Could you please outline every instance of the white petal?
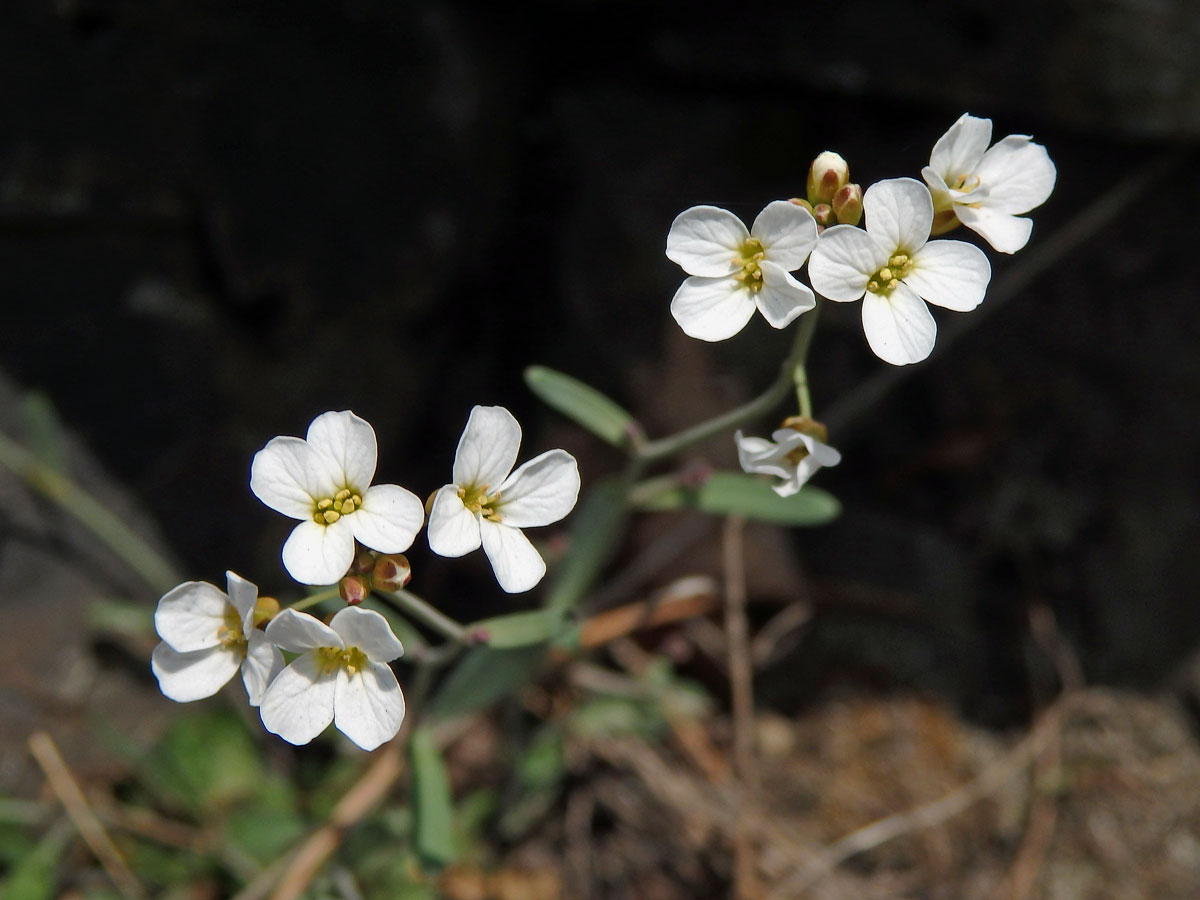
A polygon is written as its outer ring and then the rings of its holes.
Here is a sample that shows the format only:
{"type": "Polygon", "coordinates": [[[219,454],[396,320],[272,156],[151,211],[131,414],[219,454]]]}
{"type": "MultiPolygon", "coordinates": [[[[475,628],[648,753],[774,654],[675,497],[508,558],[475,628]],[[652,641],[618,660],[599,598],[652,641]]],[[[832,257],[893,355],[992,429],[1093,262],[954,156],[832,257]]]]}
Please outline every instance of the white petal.
{"type": "Polygon", "coordinates": [[[784,328],[803,313],[813,308],[816,302],[812,291],[783,269],[769,261],[763,261],[761,268],[764,284],[761,290],[754,294],[755,305],[771,326],[777,329],[784,328]]]}
{"type": "Polygon", "coordinates": [[[481,526],[483,548],[491,563],[499,584],[507,593],[517,593],[530,590],[542,579],[546,570],[545,564],[537,551],[519,529],[483,520],[481,526]]]}
{"type": "Polygon", "coordinates": [[[816,292],[831,300],[845,302],[858,300],[865,292],[870,276],[886,263],[892,248],[884,248],[862,229],[848,225],[836,225],[825,230],[811,256],[808,266],[809,280],[816,292]]]}
{"type": "Polygon", "coordinates": [[[745,226],[737,216],[721,208],[710,206],[696,206],[682,212],[673,221],[668,235],[666,256],[682,267],[687,274],[714,277],[731,274],[738,270],[738,266],[733,260],[740,252],[741,246],[749,236],[745,226]]]}
{"type": "Polygon", "coordinates": [[[863,203],[866,228],[871,237],[877,240],[881,246],[913,253],[928,240],[933,220],[933,200],[927,185],[910,178],[896,178],[878,182],[870,186],[864,194],[863,203]]]}
{"type": "Polygon", "coordinates": [[[467,509],[457,494],[456,485],[446,485],[436,492],[430,512],[427,530],[427,537],[430,548],[436,554],[447,557],[460,557],[479,548],[481,543],[479,517],[467,509]]]}
{"type": "Polygon", "coordinates": [[[346,647],[358,647],[373,661],[383,663],[389,662],[403,655],[403,647],[392,631],[386,619],[378,612],[356,606],[347,606],[334,615],[328,626],[341,636],[346,647]]]}
{"type": "Polygon", "coordinates": [[[1031,219],[1015,216],[983,207],[955,206],[955,213],[964,225],[982,236],[997,251],[1012,254],[1023,248],[1027,243],[1031,234],[1033,224],[1031,219]]]}
{"type": "Polygon", "coordinates": [[[226,571],[229,602],[237,612],[243,624],[243,633],[247,638],[254,629],[253,612],[258,596],[258,590],[256,585],[231,571],[226,571]]]}
{"type": "Polygon", "coordinates": [[[1056,169],[1044,146],[1032,142],[1028,136],[1009,135],[988,150],[976,171],[987,191],[983,204],[986,208],[1009,214],[1025,213],[1045,202],[1052,192],[1056,181],[1056,169]]]}
{"type": "Polygon", "coordinates": [[[241,663],[240,654],[220,646],[184,653],[177,652],[165,643],[159,643],[152,653],[152,669],[159,683],[160,689],[165,696],[177,702],[188,702],[212,696],[233,677],[241,663]]]}
{"type": "Polygon", "coordinates": [[[424,521],[424,510],[422,502],[414,493],[396,485],[383,484],[371,486],[362,496],[363,506],[348,517],[354,537],[365,546],[384,553],[398,553],[410,548],[424,521]]]}
{"type": "Polygon", "coordinates": [[[343,670],[338,673],[335,698],[335,726],[363,750],[370,751],[395,737],[404,719],[405,704],[403,695],[393,671],[386,664],[373,662],[352,676],[343,670]]]}
{"type": "Polygon", "coordinates": [[[453,468],[453,481],[457,486],[467,487],[488,485],[493,491],[510,472],[516,460],[521,439],[521,426],[507,409],[497,406],[475,406],[472,410],[457,448],[453,468]]]}
{"type": "Polygon", "coordinates": [[[241,664],[241,673],[251,706],[258,706],[266,689],[284,667],[284,661],[281,653],[266,637],[263,632],[256,629],[249,635],[247,653],[241,664]]]}
{"type": "Polygon", "coordinates": [[[886,297],[870,293],[866,295],[862,309],[863,326],[869,345],[879,358],[894,365],[903,365],[920,361],[928,357],[934,345],[936,336],[936,324],[926,304],[902,282],[886,297]]]}
{"type": "Polygon", "coordinates": [[[296,745],[307,744],[322,732],[333,720],[336,685],[335,673],[321,674],[319,662],[313,653],[304,653],[283,669],[270,684],[262,698],[260,713],[263,723],[267,730],[296,745]]]}
{"type": "Polygon", "coordinates": [[[292,518],[303,519],[313,515],[315,500],[333,496],[342,485],[335,485],[329,458],[319,453],[304,440],[293,437],[275,437],[255,455],[252,462],[250,485],[252,492],[267,506],[292,518]]]}
{"type": "Polygon", "coordinates": [[[756,308],[749,291],[733,278],[725,277],[720,278],[693,276],[684,281],[672,299],[670,310],[682,330],[691,337],[712,342],[730,338],[742,330],[753,315],[756,308]]]}
{"type": "Polygon", "coordinates": [[[789,272],[800,268],[818,242],[818,232],[815,219],[807,209],[787,201],[773,201],[762,210],[751,227],[751,234],[762,243],[765,253],[765,258],[789,272]]]}
{"type": "Polygon", "coordinates": [[[543,526],[561,520],[574,508],[580,487],[580,481],[577,460],[564,450],[550,450],[526,462],[512,473],[500,487],[501,499],[498,509],[503,523],[516,528],[543,526]]]}
{"type": "Polygon", "coordinates": [[[354,553],[353,529],[348,517],[343,517],[331,525],[321,525],[311,520],[303,521],[293,529],[282,550],[282,557],[285,568],[296,581],[309,585],[330,585],[339,581],[346,573],[353,561],[354,553]]]}
{"type": "Polygon", "coordinates": [[[961,176],[974,173],[987,148],[991,138],[992,124],[990,119],[978,118],[964,113],[936,143],[931,153],[930,164],[947,182],[954,182],[961,176]]]}
{"type": "Polygon", "coordinates": [[[975,245],[953,240],[936,240],[929,243],[914,255],[912,269],[903,281],[928,303],[956,311],[968,311],[978,306],[983,300],[991,275],[990,265],[985,254],[975,245]]]}
{"type": "Polygon", "coordinates": [[[338,488],[351,487],[361,492],[370,484],[374,476],[377,460],[377,440],[373,427],[365,420],[350,411],[326,412],[316,417],[310,425],[307,434],[307,441],[316,450],[335,463],[334,479],[338,488]]]}
{"type": "Polygon", "coordinates": [[[155,612],[155,627],[160,637],[176,651],[184,653],[218,646],[221,642],[218,633],[225,623],[225,612],[229,605],[229,599],[226,594],[207,582],[192,581],[179,585],[161,598],[155,612]]]}
{"type": "Polygon", "coordinates": [[[265,630],[265,636],[269,642],[282,649],[294,653],[301,653],[318,648],[329,647],[341,648],[345,646],[339,634],[312,615],[291,609],[283,609],[269,622],[265,630]]]}
{"type": "MultiPolygon", "coordinates": [[[[752,437],[743,437],[739,430],[735,435],[740,465],[745,472],[755,474],[767,474],[785,478],[789,478],[794,467],[783,458],[794,447],[789,445],[782,446],[762,438],[752,437]]],[[[799,436],[797,432],[787,429],[790,434],[799,436]]]]}

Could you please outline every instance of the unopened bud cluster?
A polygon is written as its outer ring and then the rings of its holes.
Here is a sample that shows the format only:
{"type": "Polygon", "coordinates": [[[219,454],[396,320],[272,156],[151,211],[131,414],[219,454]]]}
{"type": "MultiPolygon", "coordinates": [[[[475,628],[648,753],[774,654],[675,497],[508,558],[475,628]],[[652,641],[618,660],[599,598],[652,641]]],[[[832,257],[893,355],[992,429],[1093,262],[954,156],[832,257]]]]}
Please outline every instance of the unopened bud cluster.
{"type": "Polygon", "coordinates": [[[810,210],[821,229],[838,224],[857,225],[862,217],[862,205],[863,191],[860,185],[849,182],[849,167],[844,158],[836,152],[827,150],[819,154],[810,165],[807,180],[807,199],[794,198],[792,202],[810,210]]]}
{"type": "Polygon", "coordinates": [[[411,579],[411,570],[407,558],[401,554],[381,554],[368,549],[363,549],[356,556],[350,571],[339,582],[339,594],[344,601],[351,605],[360,604],[375,589],[392,592],[402,589],[411,579]]]}

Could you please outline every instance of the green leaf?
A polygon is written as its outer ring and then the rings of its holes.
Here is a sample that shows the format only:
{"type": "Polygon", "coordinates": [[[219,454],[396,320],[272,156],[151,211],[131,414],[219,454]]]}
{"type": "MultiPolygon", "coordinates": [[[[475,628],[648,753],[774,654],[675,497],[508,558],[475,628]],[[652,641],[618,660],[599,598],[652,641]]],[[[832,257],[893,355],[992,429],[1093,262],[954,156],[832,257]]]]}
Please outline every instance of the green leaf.
{"type": "Polygon", "coordinates": [[[529,389],[544,402],[600,438],[619,448],[626,447],[635,424],[633,416],[604,394],[570,376],[544,366],[529,366],[523,374],[529,389]]]}
{"type": "Polygon", "coordinates": [[[623,479],[612,477],[596,482],[573,515],[570,536],[570,551],[555,571],[552,585],[547,596],[546,607],[552,610],[564,611],[573,608],[590,589],[615,548],[622,533],[626,509],[627,488],[623,479]]]}
{"type": "Polygon", "coordinates": [[[736,472],[716,472],[698,487],[675,486],[639,501],[639,508],[650,511],[669,511],[689,506],[705,512],[721,515],[739,515],[752,519],[796,526],[812,526],[825,524],[837,518],[841,511],[841,505],[834,496],[819,488],[806,486],[790,497],[779,497],[771,488],[769,482],[757,476],[736,472]]]}
{"type": "Polygon", "coordinates": [[[0,900],[52,900],[57,894],[58,873],[64,870],[60,863],[60,857],[73,835],[71,828],[64,825],[50,830],[30,853],[19,862],[8,872],[0,892],[0,900]]]}
{"type": "Polygon", "coordinates": [[[23,397],[20,406],[21,423],[26,445],[37,459],[54,472],[63,473],[66,468],[66,451],[63,425],[54,404],[47,395],[38,391],[31,391],[23,397]]]}
{"type": "Polygon", "coordinates": [[[547,648],[546,644],[533,644],[525,646],[501,649],[485,646],[472,648],[450,674],[431,703],[430,714],[436,719],[463,715],[488,706],[511,693],[528,682],[541,664],[547,648]]]}
{"type": "Polygon", "coordinates": [[[532,610],[503,615],[474,622],[466,626],[467,632],[484,632],[487,636],[485,643],[491,648],[504,649],[544,643],[556,635],[562,620],[562,614],[553,610],[532,610]]]}
{"type": "Polygon", "coordinates": [[[172,724],[165,735],[146,758],[142,772],[143,780],[162,798],[173,806],[182,807],[198,816],[227,808],[258,794],[266,780],[263,763],[254,741],[240,717],[228,710],[206,710],[186,713],[172,724]]]}
{"type": "Polygon", "coordinates": [[[409,745],[410,758],[412,769],[414,817],[415,823],[415,847],[422,858],[437,865],[445,865],[453,861],[457,854],[454,836],[452,800],[448,775],[443,759],[429,728],[418,728],[413,732],[409,745]]]}

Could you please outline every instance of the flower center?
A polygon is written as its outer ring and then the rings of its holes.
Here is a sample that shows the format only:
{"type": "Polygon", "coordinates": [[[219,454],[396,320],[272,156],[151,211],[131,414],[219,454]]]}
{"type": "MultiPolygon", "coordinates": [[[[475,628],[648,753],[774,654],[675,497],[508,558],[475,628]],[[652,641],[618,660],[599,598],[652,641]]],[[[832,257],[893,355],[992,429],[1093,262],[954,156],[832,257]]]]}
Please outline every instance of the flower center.
{"type": "Polygon", "coordinates": [[[487,494],[489,484],[459,487],[457,493],[466,508],[471,512],[479,515],[493,522],[501,522],[501,517],[498,506],[502,494],[498,491],[493,494],[487,494]]]}
{"type": "Polygon", "coordinates": [[[242,620],[238,612],[232,605],[227,603],[223,615],[223,624],[218,628],[217,636],[222,648],[245,654],[247,645],[242,620]]]}
{"type": "Polygon", "coordinates": [[[888,295],[897,287],[901,280],[911,272],[913,264],[912,259],[909,255],[902,252],[897,252],[888,259],[887,264],[872,275],[867,284],[867,291],[874,294],[888,295]]]}
{"type": "Polygon", "coordinates": [[[321,674],[326,675],[332,674],[340,668],[344,668],[349,675],[353,676],[366,667],[368,660],[365,654],[356,647],[343,648],[335,647],[322,647],[315,650],[316,657],[321,674]]]}
{"type": "Polygon", "coordinates": [[[958,175],[948,186],[953,190],[966,193],[974,190],[980,186],[981,180],[978,175],[971,173],[958,175]]]}
{"type": "Polygon", "coordinates": [[[350,488],[343,488],[331,498],[325,498],[316,502],[314,510],[313,519],[317,524],[330,525],[338,521],[342,516],[351,514],[362,506],[363,501],[360,493],[350,488]]]}
{"type": "Polygon", "coordinates": [[[744,287],[752,292],[759,292],[763,285],[763,276],[761,268],[761,262],[765,256],[765,251],[760,241],[754,238],[749,238],[739,246],[738,255],[734,257],[733,262],[740,267],[740,271],[736,272],[732,277],[744,287]]]}

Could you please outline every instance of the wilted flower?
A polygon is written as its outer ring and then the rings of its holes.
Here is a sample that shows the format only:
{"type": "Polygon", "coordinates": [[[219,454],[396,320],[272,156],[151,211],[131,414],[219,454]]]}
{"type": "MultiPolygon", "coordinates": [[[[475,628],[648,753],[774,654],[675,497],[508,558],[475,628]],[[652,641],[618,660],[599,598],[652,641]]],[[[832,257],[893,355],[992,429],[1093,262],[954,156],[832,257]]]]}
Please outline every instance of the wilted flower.
{"type": "Polygon", "coordinates": [[[841,460],[841,453],[824,443],[825,427],[809,419],[794,417],[784,421],[784,426],[774,431],[771,440],[755,437],[747,437],[739,430],[735,435],[740,465],[745,472],[767,474],[783,479],[771,487],[781,498],[796,494],[820,467],[837,465],[841,460]]]}

